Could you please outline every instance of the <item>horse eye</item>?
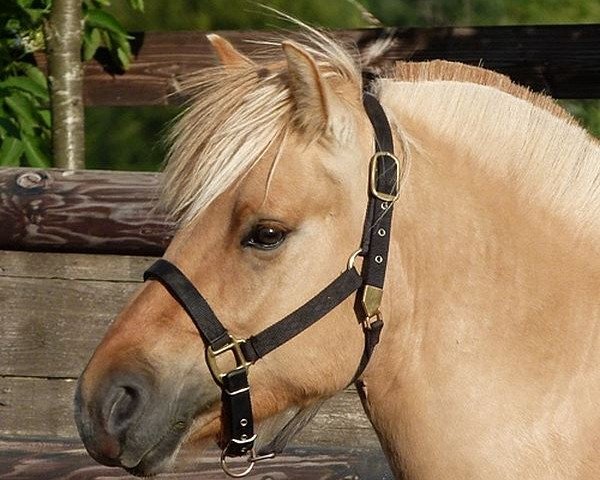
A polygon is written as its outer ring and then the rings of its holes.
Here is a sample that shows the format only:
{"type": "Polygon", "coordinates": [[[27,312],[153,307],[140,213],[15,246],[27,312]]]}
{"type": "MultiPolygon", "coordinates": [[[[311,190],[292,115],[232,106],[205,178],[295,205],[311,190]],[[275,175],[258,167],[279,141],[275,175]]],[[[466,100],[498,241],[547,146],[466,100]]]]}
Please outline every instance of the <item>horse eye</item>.
{"type": "Polygon", "coordinates": [[[287,232],[279,227],[271,225],[263,225],[259,224],[254,227],[250,234],[246,237],[242,243],[243,245],[264,250],[268,250],[277,248],[282,244],[286,237],[287,232]]]}

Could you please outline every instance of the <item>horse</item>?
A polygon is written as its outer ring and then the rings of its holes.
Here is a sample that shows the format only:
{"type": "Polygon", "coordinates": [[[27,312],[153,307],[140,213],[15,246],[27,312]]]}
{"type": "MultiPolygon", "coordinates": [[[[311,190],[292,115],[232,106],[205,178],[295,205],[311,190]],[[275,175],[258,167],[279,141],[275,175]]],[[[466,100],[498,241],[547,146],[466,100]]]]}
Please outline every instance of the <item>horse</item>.
{"type": "Polygon", "coordinates": [[[190,318],[192,308],[154,275],[149,277],[110,326],[79,380],[75,400],[75,421],[88,452],[101,463],[121,467],[136,475],[150,475],[180,467],[179,462],[213,440],[222,445],[227,422],[222,413],[222,371],[240,371],[246,377],[253,417],[265,446],[295,421],[297,431],[323,402],[356,380],[362,402],[397,479],[600,479],[600,144],[552,99],[517,85],[502,74],[453,62],[400,62],[365,81],[360,60],[352,50],[315,30],[302,39],[278,41],[279,60],[246,57],[221,36],[208,36],[220,63],[188,79],[189,106],[173,128],[169,158],[164,170],[161,203],[179,227],[163,258],[230,335],[227,358],[209,346],[190,318]],[[366,261],[359,251],[371,194],[375,130],[363,106],[364,89],[381,104],[395,149],[395,192],[375,215],[378,222],[394,201],[385,284],[371,319],[384,323],[378,343],[360,369],[369,323],[362,318],[353,293],[311,325],[256,362],[245,362],[238,342],[268,328],[307,302],[342,272],[365,269],[366,261]]]}

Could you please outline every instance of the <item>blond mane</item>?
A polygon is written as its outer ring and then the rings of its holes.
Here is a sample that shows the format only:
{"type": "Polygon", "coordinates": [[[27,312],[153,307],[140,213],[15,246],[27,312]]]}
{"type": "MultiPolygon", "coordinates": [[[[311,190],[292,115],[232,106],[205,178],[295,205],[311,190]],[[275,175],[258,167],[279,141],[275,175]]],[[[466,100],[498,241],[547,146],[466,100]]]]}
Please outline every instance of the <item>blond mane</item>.
{"type": "MultiPolygon", "coordinates": [[[[270,61],[258,66],[247,65],[233,68],[219,66],[202,70],[186,79],[182,84],[183,93],[190,98],[189,105],[172,130],[170,140],[171,146],[165,171],[162,193],[162,203],[173,217],[185,223],[191,220],[217,197],[249,171],[271,147],[280,145],[292,122],[293,104],[287,80],[287,70],[285,61],[272,61],[281,56],[281,41],[265,42],[263,50],[256,55],[270,61]]],[[[303,26],[305,30],[303,47],[312,54],[327,78],[337,77],[341,80],[352,82],[361,89],[360,67],[348,49],[316,30],[303,26]]]]}
{"type": "MultiPolygon", "coordinates": [[[[165,170],[162,203],[173,217],[184,223],[189,222],[218,196],[239,179],[243,178],[271,147],[279,148],[292,123],[293,105],[287,81],[285,61],[273,61],[280,52],[280,41],[271,41],[261,54],[270,62],[257,66],[247,65],[234,68],[216,67],[205,69],[190,77],[182,84],[190,104],[172,130],[170,152],[165,170]]],[[[474,129],[492,128],[481,120],[496,116],[494,102],[503,102],[497,95],[482,109],[470,100],[470,93],[486,88],[509,95],[530,106],[520,119],[509,112],[505,122],[528,124],[528,145],[521,149],[534,156],[536,150],[532,146],[544,144],[542,151],[548,152],[552,143],[561,161],[539,159],[526,165],[524,160],[518,162],[524,173],[536,164],[545,177],[546,190],[555,192],[552,196],[561,196],[596,215],[600,185],[600,162],[598,158],[598,142],[585,132],[569,114],[550,98],[514,84],[508,77],[485,69],[444,61],[419,63],[399,62],[383,76],[375,90],[388,82],[422,85],[442,82],[446,85],[461,85],[460,89],[454,89],[456,96],[445,92],[428,111],[435,112],[447,128],[456,123],[454,116],[456,103],[473,103],[474,129]],[[550,125],[538,112],[545,112],[558,121],[550,125]],[[577,180],[576,195],[573,191],[573,178],[577,180]]],[[[326,77],[349,81],[361,89],[361,61],[356,53],[320,32],[303,25],[305,32],[303,46],[314,56],[326,77]]],[[[417,111],[425,107],[414,99],[411,108],[417,111]]],[[[504,128],[503,123],[497,119],[493,128],[504,128]]],[[[465,128],[457,130],[459,136],[465,133],[465,128]]],[[[516,164],[507,169],[513,172],[516,164]]],[[[488,162],[499,162],[496,157],[488,162]]]]}

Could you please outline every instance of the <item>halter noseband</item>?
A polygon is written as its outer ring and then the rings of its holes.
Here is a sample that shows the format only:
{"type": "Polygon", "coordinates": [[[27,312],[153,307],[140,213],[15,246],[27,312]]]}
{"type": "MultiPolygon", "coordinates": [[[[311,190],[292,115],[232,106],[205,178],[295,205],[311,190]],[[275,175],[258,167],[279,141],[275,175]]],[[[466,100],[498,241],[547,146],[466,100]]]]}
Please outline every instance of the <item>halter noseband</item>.
{"type": "Polygon", "coordinates": [[[247,339],[239,339],[230,334],[217,317],[205,299],[190,281],[176,266],[164,259],[157,260],[144,274],[144,280],[158,280],[180,304],[191,318],[206,345],[206,361],[213,377],[222,390],[222,444],[221,467],[231,477],[242,477],[248,474],[256,461],[274,457],[278,451],[271,451],[268,447],[256,455],[254,449],[255,438],[248,374],[248,368],[259,359],[305,330],[340,304],[356,291],[361,289],[361,303],[364,316],[361,322],[365,336],[365,347],[353,382],[357,381],[366,367],[378,342],[383,323],[380,308],[388,256],[393,204],[398,199],[401,176],[404,172],[399,160],[394,156],[393,139],[390,126],[382,107],[374,95],[364,92],[363,97],[364,108],[374,128],[376,152],[371,159],[369,181],[369,198],[360,249],[350,256],[347,269],[309,301],[273,325],[247,339]],[[248,455],[249,466],[242,472],[233,472],[226,463],[227,457],[238,457],[248,455]],[[226,352],[232,352],[237,367],[229,371],[221,371],[217,359],[226,352]],[[364,258],[360,275],[353,264],[357,255],[364,258]]]}

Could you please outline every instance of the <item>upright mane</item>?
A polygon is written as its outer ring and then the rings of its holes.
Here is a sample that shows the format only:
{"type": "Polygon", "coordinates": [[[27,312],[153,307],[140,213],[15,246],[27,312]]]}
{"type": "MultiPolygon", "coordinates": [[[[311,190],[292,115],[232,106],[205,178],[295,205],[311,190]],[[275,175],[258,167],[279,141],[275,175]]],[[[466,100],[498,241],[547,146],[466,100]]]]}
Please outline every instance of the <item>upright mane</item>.
{"type": "Polygon", "coordinates": [[[578,124],[573,117],[550,98],[515,84],[506,76],[485,69],[452,62],[435,61],[419,63],[400,62],[392,69],[385,72],[377,87],[384,103],[391,106],[395,105],[403,112],[404,118],[426,123],[434,129],[436,136],[446,138],[455,145],[461,145],[466,155],[473,155],[479,160],[475,167],[501,178],[522,193],[523,198],[543,206],[576,227],[576,234],[586,231],[600,231],[600,143],[578,124]]]}
{"type": "MultiPolygon", "coordinates": [[[[293,104],[288,83],[285,61],[273,61],[281,52],[281,42],[265,42],[264,50],[258,55],[271,61],[262,65],[245,64],[232,68],[221,66],[201,70],[183,81],[183,90],[189,97],[189,105],[174,126],[171,133],[171,146],[165,171],[162,202],[172,216],[184,223],[191,220],[217,197],[252,168],[269,148],[280,146],[292,122],[293,104]]],[[[361,85],[361,69],[350,50],[318,31],[304,25],[305,31],[302,46],[314,56],[326,78],[335,77],[361,85]]]]}
{"type": "Polygon", "coordinates": [[[491,70],[460,63],[441,60],[435,60],[426,62],[396,62],[391,72],[391,78],[403,81],[419,82],[440,80],[471,83],[495,88],[550,112],[554,115],[565,120],[569,123],[577,123],[573,116],[569,113],[550,97],[533,91],[515,83],[507,76],[491,70]]]}

